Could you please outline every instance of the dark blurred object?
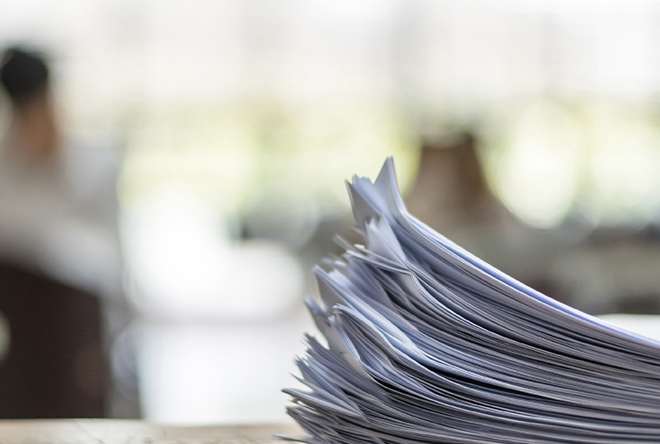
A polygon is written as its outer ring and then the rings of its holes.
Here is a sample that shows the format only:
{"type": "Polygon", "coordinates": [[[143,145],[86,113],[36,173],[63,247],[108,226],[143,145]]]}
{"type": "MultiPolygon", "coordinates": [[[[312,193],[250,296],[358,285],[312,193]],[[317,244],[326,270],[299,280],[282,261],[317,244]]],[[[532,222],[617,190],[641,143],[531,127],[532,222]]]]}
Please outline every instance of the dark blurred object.
{"type": "Polygon", "coordinates": [[[106,399],[109,380],[109,369],[103,348],[101,325],[101,307],[97,297],[74,288],[62,284],[45,276],[10,265],[0,264],[0,310],[8,320],[10,331],[10,343],[8,353],[0,363],[0,418],[86,418],[106,416],[106,399]]]}
{"type": "Polygon", "coordinates": [[[485,223],[494,224],[504,215],[508,215],[488,188],[477,152],[475,136],[469,131],[454,133],[423,141],[417,179],[413,188],[406,198],[408,209],[418,217],[440,232],[450,230],[455,226],[460,227],[464,224],[485,223]]]}
{"type": "Polygon", "coordinates": [[[27,51],[18,47],[10,47],[4,51],[0,69],[0,81],[14,105],[20,105],[29,101],[46,92],[49,84],[49,70],[43,58],[40,54],[27,51]]]}
{"type": "Polygon", "coordinates": [[[569,302],[569,295],[561,293],[561,287],[554,276],[548,273],[549,265],[554,257],[554,252],[562,243],[547,233],[518,223],[490,190],[482,166],[478,150],[478,140],[474,132],[469,130],[452,132],[423,139],[417,179],[412,190],[406,197],[406,205],[410,212],[432,228],[488,263],[543,293],[563,302],[569,302]]]}
{"type": "Polygon", "coordinates": [[[639,314],[656,315],[660,314],[660,295],[657,293],[650,293],[652,294],[629,295],[617,301],[618,303],[613,312],[619,314],[639,314]]]}

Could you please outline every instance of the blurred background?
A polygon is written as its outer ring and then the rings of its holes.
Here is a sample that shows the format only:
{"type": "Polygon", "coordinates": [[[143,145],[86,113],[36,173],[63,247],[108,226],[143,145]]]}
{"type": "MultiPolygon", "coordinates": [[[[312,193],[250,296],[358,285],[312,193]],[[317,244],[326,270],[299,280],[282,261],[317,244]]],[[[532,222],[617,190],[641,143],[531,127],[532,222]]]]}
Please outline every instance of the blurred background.
{"type": "Polygon", "coordinates": [[[68,383],[81,400],[79,410],[34,410],[60,395],[51,392],[0,412],[4,417],[87,416],[132,417],[172,423],[284,422],[286,398],[279,389],[295,385],[293,357],[303,352],[302,332],[314,330],[301,301],[315,291],[311,267],[340,248],[332,241],[335,234],[357,243],[344,182],[354,174],[375,177],[386,156],[393,156],[401,189],[412,213],[457,243],[531,286],[591,314],[660,312],[660,1],[529,0],[223,0],[219,1],[95,0],[3,0],[0,17],[0,45],[41,55],[49,68],[48,81],[36,105],[24,106],[5,93],[0,98],[0,247],[0,384],[36,391],[68,383]],[[55,341],[63,326],[71,329],[61,334],[68,362],[59,373],[35,351],[20,356],[21,330],[43,332],[31,342],[55,341]],[[40,155],[12,155],[12,147],[38,144],[28,137],[41,131],[57,143],[40,155]]]}

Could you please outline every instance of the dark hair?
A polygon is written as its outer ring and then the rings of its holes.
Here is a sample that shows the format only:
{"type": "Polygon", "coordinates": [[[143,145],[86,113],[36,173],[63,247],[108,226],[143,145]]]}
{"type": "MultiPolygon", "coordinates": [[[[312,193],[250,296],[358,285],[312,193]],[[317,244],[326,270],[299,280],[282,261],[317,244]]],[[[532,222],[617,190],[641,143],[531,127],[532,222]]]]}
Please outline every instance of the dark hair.
{"type": "Polygon", "coordinates": [[[0,65],[0,80],[8,95],[12,102],[17,105],[23,104],[41,93],[46,89],[49,83],[49,69],[43,57],[38,53],[22,49],[19,47],[10,47],[4,51],[0,65]]]}

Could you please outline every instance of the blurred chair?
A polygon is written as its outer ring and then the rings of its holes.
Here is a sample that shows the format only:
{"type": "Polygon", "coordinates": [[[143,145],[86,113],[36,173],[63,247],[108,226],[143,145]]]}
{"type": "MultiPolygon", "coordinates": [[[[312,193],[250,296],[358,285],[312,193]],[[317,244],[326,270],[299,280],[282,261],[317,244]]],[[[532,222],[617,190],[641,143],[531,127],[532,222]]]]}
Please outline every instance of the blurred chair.
{"type": "Polygon", "coordinates": [[[109,380],[109,367],[102,341],[101,307],[98,297],[60,283],[48,277],[10,265],[0,263],[0,310],[8,320],[10,331],[10,343],[8,353],[0,362],[0,418],[35,418],[104,417],[106,412],[106,402],[109,380]]]}

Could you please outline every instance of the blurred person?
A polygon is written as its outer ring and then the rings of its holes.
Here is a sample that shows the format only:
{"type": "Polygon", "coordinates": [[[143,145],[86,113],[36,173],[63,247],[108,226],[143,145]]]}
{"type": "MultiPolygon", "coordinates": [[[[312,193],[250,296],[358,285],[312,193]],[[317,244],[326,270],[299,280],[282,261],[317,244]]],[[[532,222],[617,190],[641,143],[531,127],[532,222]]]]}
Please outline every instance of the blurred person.
{"type": "MultiPolygon", "coordinates": [[[[0,145],[0,261],[4,271],[0,285],[18,282],[39,289],[37,298],[62,297],[62,306],[87,299],[81,295],[92,295],[99,310],[99,326],[84,327],[103,331],[104,340],[100,350],[83,350],[72,360],[83,362],[79,367],[92,370],[75,375],[88,390],[98,390],[93,385],[106,384],[103,366],[107,367],[107,351],[113,338],[127,321],[127,310],[121,287],[121,257],[118,237],[116,184],[119,162],[116,152],[101,144],[82,146],[63,133],[51,89],[51,74],[43,54],[20,47],[11,47],[4,51],[0,68],[0,80],[11,109],[11,119],[0,145]]],[[[103,411],[81,412],[77,416],[106,416],[107,408],[103,411]]],[[[71,306],[71,313],[83,313],[78,308],[71,306]]]]}
{"type": "Polygon", "coordinates": [[[0,70],[0,80],[11,105],[11,121],[0,146],[0,257],[29,268],[42,270],[61,279],[97,292],[108,292],[109,280],[117,281],[119,254],[117,236],[117,201],[115,188],[118,170],[118,159],[113,151],[101,146],[78,146],[71,140],[65,138],[61,130],[51,90],[50,72],[42,55],[16,47],[7,49],[4,53],[0,70]],[[101,264],[104,270],[92,270],[101,264]],[[86,260],[81,262],[81,255],[87,255],[86,260]]]}

